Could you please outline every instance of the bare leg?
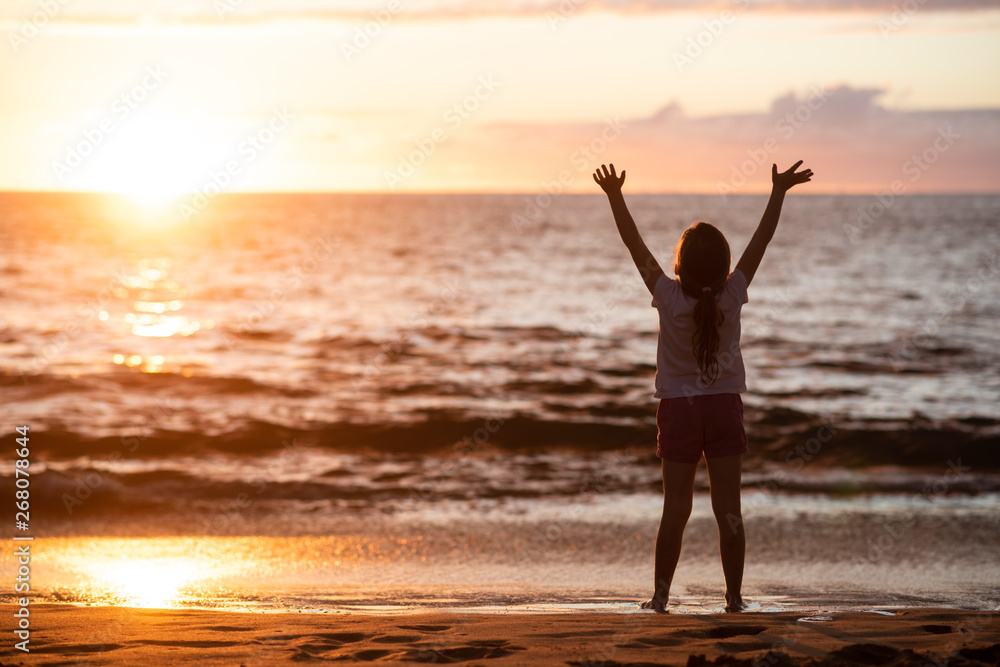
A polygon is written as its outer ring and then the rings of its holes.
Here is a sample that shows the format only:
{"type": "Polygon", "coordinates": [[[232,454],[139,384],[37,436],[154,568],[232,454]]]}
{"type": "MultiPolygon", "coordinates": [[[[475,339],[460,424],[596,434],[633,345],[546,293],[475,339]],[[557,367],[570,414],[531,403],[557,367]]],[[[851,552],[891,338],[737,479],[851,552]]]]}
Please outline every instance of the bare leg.
{"type": "Polygon", "coordinates": [[[659,611],[665,611],[669,597],[669,590],[680,554],[683,532],[691,512],[694,477],[698,463],[681,463],[662,460],[662,474],[664,494],[664,505],[655,545],[654,594],[652,599],[642,604],[642,608],[649,608],[659,611]]]}
{"type": "Polygon", "coordinates": [[[745,536],[741,508],[740,486],[743,454],[736,455],[710,458],[706,459],[710,482],[710,490],[713,510],[718,524],[720,540],[720,552],[726,585],[726,611],[735,612],[745,609],[741,593],[745,556],[745,536]]]}

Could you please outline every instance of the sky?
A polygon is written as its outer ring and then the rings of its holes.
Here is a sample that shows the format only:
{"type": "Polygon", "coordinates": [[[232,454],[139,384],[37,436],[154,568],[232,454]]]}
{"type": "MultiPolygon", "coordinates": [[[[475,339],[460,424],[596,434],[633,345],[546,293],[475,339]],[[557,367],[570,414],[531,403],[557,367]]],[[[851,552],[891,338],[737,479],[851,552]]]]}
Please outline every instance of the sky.
{"type": "Polygon", "coordinates": [[[166,202],[185,192],[248,191],[492,192],[597,191],[589,173],[604,161],[628,170],[628,192],[767,192],[771,162],[783,168],[802,158],[816,173],[812,193],[939,192],[997,192],[1000,181],[1000,3],[977,0],[832,0],[806,1],[707,0],[350,0],[335,2],[296,0],[34,0],[0,2],[0,74],[7,88],[0,104],[0,189],[120,191],[147,202],[166,202]]]}

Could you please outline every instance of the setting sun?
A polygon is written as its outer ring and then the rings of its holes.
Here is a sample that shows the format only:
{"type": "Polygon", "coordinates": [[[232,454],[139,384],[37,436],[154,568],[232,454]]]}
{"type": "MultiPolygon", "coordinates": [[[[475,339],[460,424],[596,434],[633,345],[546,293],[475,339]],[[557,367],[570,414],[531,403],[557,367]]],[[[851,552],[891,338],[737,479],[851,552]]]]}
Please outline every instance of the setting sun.
{"type": "Polygon", "coordinates": [[[134,203],[150,210],[168,206],[185,193],[194,190],[220,156],[219,146],[207,139],[191,119],[156,116],[142,116],[132,119],[113,136],[107,139],[108,144],[94,154],[84,179],[85,188],[96,191],[118,192],[126,196],[134,203]]]}

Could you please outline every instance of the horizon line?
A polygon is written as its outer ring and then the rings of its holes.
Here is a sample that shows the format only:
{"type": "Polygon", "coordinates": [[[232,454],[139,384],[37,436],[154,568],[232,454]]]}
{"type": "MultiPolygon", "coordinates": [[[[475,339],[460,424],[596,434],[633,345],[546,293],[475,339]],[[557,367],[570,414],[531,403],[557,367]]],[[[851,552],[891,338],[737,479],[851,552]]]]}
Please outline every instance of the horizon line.
{"type": "MultiPolygon", "coordinates": [[[[397,191],[373,190],[238,190],[223,192],[211,197],[259,195],[371,195],[394,196],[451,195],[542,196],[583,195],[604,195],[602,191],[572,190],[554,193],[543,190],[534,191],[514,190],[439,190],[397,191]]],[[[111,196],[129,199],[130,193],[111,191],[80,190],[15,189],[0,188],[0,196],[15,194],[60,195],[88,195],[111,196]]],[[[665,195],[714,196],[768,195],[771,189],[761,189],[742,192],[723,193],[715,191],[642,190],[624,193],[629,196],[661,196],[665,195]]],[[[1000,196],[1000,188],[992,191],[970,190],[949,190],[901,193],[897,196],[1000,196]]],[[[817,196],[875,196],[882,194],[881,190],[861,192],[843,190],[812,192],[808,191],[796,192],[796,195],[817,196]]],[[[201,193],[190,192],[177,195],[173,203],[160,206],[167,207],[201,193]]]]}

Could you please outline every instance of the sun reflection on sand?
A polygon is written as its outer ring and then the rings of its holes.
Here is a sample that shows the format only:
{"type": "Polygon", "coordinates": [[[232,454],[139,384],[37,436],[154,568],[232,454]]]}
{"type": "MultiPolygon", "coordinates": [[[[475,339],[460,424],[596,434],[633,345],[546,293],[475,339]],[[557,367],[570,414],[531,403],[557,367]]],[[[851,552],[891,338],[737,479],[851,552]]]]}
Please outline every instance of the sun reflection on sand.
{"type": "Polygon", "coordinates": [[[191,538],[101,538],[57,540],[50,544],[48,549],[58,572],[70,578],[65,583],[63,597],[93,604],[153,608],[166,608],[199,602],[205,595],[204,586],[213,579],[246,566],[245,561],[237,564],[226,558],[225,549],[216,541],[191,538]]]}
{"type": "Polygon", "coordinates": [[[194,563],[165,559],[149,559],[145,560],[111,562],[97,569],[97,578],[107,581],[109,588],[109,599],[118,605],[151,608],[159,608],[172,606],[183,600],[182,591],[183,587],[197,578],[198,570],[194,563]]]}
{"type": "Polygon", "coordinates": [[[422,557],[415,555],[420,541],[355,536],[277,537],[251,536],[231,537],[181,537],[117,538],[95,537],[45,538],[44,545],[45,561],[41,569],[48,591],[55,600],[93,605],[156,608],[204,607],[246,609],[285,604],[274,598],[275,591],[304,590],[309,596],[321,592],[324,597],[354,599],[382,578],[377,574],[393,563],[403,568],[423,565],[422,557]]]}

